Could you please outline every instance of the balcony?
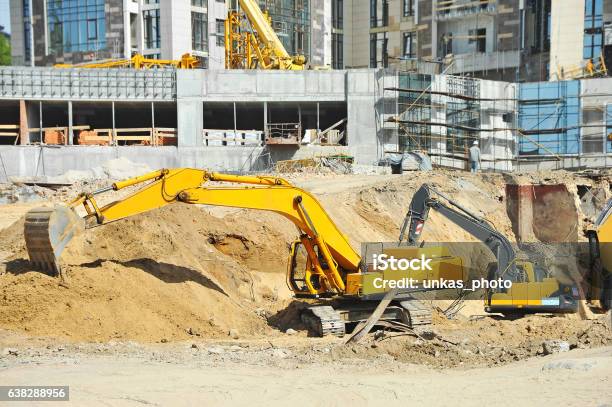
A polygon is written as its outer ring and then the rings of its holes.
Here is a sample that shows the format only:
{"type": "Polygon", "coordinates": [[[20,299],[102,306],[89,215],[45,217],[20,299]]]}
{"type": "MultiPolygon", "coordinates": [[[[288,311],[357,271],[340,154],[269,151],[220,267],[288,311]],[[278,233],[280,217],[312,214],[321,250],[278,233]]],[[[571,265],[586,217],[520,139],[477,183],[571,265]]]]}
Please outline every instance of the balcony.
{"type": "Polygon", "coordinates": [[[435,11],[436,19],[444,21],[469,17],[479,15],[489,15],[495,13],[497,8],[497,0],[444,0],[438,2],[435,11]]]}
{"type": "Polygon", "coordinates": [[[446,67],[450,66],[447,71],[448,74],[456,74],[472,72],[483,72],[518,67],[520,63],[520,56],[518,50],[509,50],[507,51],[500,51],[485,53],[457,54],[446,58],[445,63],[446,67]]]}

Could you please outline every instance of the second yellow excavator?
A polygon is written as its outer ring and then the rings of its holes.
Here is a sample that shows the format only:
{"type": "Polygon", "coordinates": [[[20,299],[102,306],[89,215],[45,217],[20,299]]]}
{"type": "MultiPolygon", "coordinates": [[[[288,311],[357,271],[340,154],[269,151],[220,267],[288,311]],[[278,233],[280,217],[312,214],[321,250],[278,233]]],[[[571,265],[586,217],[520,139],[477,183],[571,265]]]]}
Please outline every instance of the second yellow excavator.
{"type": "MultiPolygon", "coordinates": [[[[301,318],[315,334],[344,336],[347,324],[366,320],[388,290],[373,290],[373,280],[381,276],[371,264],[357,253],[314,196],[279,177],[267,176],[247,176],[216,173],[198,169],[180,168],[175,169],[163,169],[119,182],[91,193],[83,193],[67,205],[36,208],[26,214],[24,235],[30,260],[41,269],[60,274],[59,258],[69,241],[85,228],[97,226],[176,203],[211,205],[255,209],[275,212],[285,217],[297,227],[300,236],[291,246],[287,272],[287,285],[297,298],[333,298],[338,301],[309,306],[304,312],[301,318]],[[118,190],[134,186],[135,191],[128,196],[103,206],[98,205],[96,195],[118,190]],[[84,216],[77,215],[77,209],[84,206],[84,216]]],[[[393,246],[382,250],[398,252],[408,260],[426,256],[431,259],[431,268],[427,271],[382,273],[386,280],[412,278],[421,282],[428,280],[466,280],[462,259],[449,255],[447,247],[409,247],[393,242],[393,246]]],[[[431,304],[417,299],[413,290],[402,290],[380,318],[381,323],[398,324],[411,328],[423,327],[431,324],[431,304]]],[[[411,206],[411,214],[416,215],[416,208],[421,201],[418,194],[411,206]]],[[[485,305],[491,307],[494,296],[488,296],[485,305]]]]}

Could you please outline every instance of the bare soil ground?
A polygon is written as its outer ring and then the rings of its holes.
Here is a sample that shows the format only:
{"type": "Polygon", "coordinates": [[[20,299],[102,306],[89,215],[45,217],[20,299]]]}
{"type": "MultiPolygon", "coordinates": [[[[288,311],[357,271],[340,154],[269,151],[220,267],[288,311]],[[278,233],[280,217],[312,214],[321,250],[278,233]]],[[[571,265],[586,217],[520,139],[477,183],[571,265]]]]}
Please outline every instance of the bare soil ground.
{"type": "MultiPolygon", "coordinates": [[[[298,392],[307,404],[331,405],[352,402],[363,405],[409,399],[422,403],[448,405],[454,388],[457,403],[461,389],[475,404],[495,400],[502,404],[562,404],[599,405],[612,399],[609,387],[612,372],[609,346],[612,342],[608,316],[596,314],[588,321],[576,316],[532,316],[512,321],[483,315],[482,301],[468,301],[452,321],[438,312],[435,316],[433,337],[394,336],[391,332],[376,340],[372,336],[359,345],[345,346],[340,340],[309,338],[296,315],[297,304],[284,283],[289,242],[296,237],[296,230],[287,220],[273,213],[178,204],[90,230],[70,244],[62,259],[68,279],[64,282],[31,269],[23,242],[23,214],[35,204],[21,203],[0,206],[0,351],[0,375],[9,383],[40,383],[45,377],[76,386],[74,401],[90,405],[175,404],[170,397],[173,389],[186,394],[177,404],[189,405],[190,400],[213,403],[233,401],[240,405],[248,401],[250,392],[265,391],[266,398],[279,403],[298,392]],[[543,359],[542,341],[550,339],[567,340],[572,352],[543,359]],[[533,380],[529,391],[501,397],[491,389],[509,390],[533,380]],[[524,396],[539,392],[551,397],[542,403],[524,396]],[[568,367],[543,367],[557,360],[570,360],[568,367]],[[117,396],[113,396],[111,382],[119,382],[117,396]],[[493,399],[486,399],[482,388],[487,388],[493,399]],[[287,328],[296,329],[296,335],[285,334],[287,328]],[[439,392],[442,379],[447,390],[439,392]],[[150,386],[159,390],[148,396],[150,386]],[[580,387],[593,379],[592,387],[580,387]],[[575,389],[574,398],[566,398],[575,389]]],[[[513,226],[506,209],[504,183],[517,181],[496,175],[438,171],[397,176],[287,175],[292,182],[315,194],[357,251],[362,241],[394,241],[413,193],[424,181],[432,184],[470,210],[488,219],[504,234],[513,238],[513,226]]],[[[579,225],[588,223],[576,185],[585,183],[601,189],[604,185],[563,173],[529,176],[530,182],[565,183],[576,196],[574,202],[560,202],[564,209],[574,206],[579,225]]],[[[423,240],[470,242],[473,238],[433,212],[423,235],[423,240]]],[[[45,204],[63,201],[84,189],[93,190],[95,183],[42,194],[45,204]]],[[[475,259],[474,267],[487,262],[475,259]]]]}

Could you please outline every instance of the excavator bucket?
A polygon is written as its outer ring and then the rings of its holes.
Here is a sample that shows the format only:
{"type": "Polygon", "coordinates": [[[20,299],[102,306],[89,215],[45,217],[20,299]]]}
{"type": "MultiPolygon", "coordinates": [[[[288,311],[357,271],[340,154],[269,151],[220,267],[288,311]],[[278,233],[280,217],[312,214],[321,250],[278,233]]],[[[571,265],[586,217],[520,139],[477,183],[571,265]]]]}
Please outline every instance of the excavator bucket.
{"type": "Polygon", "coordinates": [[[84,229],[84,221],[76,214],[74,210],[66,206],[57,205],[53,207],[41,207],[33,209],[27,212],[25,219],[24,233],[29,257],[34,266],[40,270],[54,274],[59,274],[60,270],[58,260],[69,241],[84,229]]]}

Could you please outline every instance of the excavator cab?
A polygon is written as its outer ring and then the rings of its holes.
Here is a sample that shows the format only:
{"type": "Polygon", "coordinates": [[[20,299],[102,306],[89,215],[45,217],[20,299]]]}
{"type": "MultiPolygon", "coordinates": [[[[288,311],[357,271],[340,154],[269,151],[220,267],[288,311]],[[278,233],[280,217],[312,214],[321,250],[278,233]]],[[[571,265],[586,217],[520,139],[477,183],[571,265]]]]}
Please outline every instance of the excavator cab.
{"type": "Polygon", "coordinates": [[[318,298],[330,296],[329,284],[324,273],[316,270],[324,270],[328,268],[326,262],[320,254],[317,246],[313,244],[308,237],[303,235],[297,240],[291,243],[288,263],[287,276],[287,285],[295,294],[295,298],[318,298]],[[312,258],[317,259],[312,262],[312,258]]]}

